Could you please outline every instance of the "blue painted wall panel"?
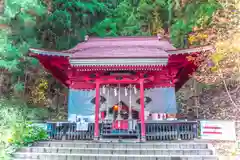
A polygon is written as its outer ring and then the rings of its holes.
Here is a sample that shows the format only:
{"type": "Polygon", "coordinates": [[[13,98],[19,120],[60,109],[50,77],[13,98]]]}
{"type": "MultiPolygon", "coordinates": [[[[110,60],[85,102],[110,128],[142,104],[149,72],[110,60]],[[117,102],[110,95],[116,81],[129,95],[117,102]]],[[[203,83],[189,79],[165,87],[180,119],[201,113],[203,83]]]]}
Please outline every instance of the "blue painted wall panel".
{"type": "Polygon", "coordinates": [[[94,111],[95,109],[94,104],[91,103],[91,101],[95,96],[95,91],[87,91],[77,90],[69,89],[68,106],[68,117],[69,119],[71,115],[74,114],[82,116],[92,116],[94,115],[94,111]]]}
{"type": "Polygon", "coordinates": [[[155,113],[170,113],[172,114],[177,113],[177,106],[176,101],[175,88],[156,88],[152,90],[146,95],[149,96],[152,100],[152,101],[147,108],[149,108],[150,112],[155,113]]]}
{"type": "MultiPolygon", "coordinates": [[[[177,113],[177,106],[176,102],[175,89],[173,88],[155,88],[157,89],[153,89],[150,91],[145,91],[146,95],[152,99],[152,103],[151,101],[146,107],[150,112],[155,113],[177,113]]],[[[91,101],[95,96],[95,90],[91,91],[83,91],[70,89],[69,91],[68,110],[68,117],[70,118],[72,114],[89,117],[94,117],[95,106],[91,102],[91,101]]]]}

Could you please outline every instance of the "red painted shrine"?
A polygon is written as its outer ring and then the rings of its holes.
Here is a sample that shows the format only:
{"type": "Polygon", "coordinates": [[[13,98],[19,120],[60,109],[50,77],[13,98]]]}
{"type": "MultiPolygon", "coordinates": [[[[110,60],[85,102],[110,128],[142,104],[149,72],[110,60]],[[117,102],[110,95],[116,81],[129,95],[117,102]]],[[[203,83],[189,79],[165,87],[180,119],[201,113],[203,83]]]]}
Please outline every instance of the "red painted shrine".
{"type": "MultiPolygon", "coordinates": [[[[112,107],[112,111],[116,113],[115,120],[122,122],[117,124],[113,123],[113,128],[119,127],[124,130],[128,125],[125,125],[124,118],[119,118],[120,110],[128,113],[128,118],[132,119],[133,118],[132,114],[137,111],[129,105],[121,104],[120,88],[125,88],[127,91],[132,88],[139,91],[139,114],[136,118],[140,121],[142,141],[144,140],[145,134],[145,99],[144,97],[145,89],[174,87],[176,91],[188,80],[190,75],[196,70],[198,66],[186,58],[189,56],[198,57],[203,51],[212,50],[212,46],[203,46],[198,48],[186,49],[175,49],[168,41],[159,39],[156,37],[119,37],[117,38],[90,38],[88,41],[80,43],[72,49],[64,51],[51,51],[36,49],[30,49],[30,56],[37,58],[46,70],[47,70],[57,79],[63,84],[71,89],[80,90],[95,90],[95,119],[94,136],[97,140],[99,136],[99,122],[106,119],[106,114],[108,114],[108,108],[99,116],[101,101],[100,89],[105,90],[105,88],[116,88],[114,92],[118,98],[118,103],[110,104],[112,107]]],[[[132,93],[130,92],[130,98],[132,93]]]]}

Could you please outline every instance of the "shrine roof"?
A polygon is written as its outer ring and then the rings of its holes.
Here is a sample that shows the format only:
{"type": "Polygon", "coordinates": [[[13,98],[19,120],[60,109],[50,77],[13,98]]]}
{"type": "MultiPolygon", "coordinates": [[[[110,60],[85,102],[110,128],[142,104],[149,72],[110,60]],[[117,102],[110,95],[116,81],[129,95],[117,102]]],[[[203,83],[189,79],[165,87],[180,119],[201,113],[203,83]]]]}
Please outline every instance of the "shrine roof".
{"type": "Polygon", "coordinates": [[[175,49],[171,43],[167,40],[161,39],[160,40],[156,37],[150,36],[152,37],[144,37],[140,36],[138,37],[134,37],[130,36],[132,37],[115,37],[97,38],[92,38],[90,37],[86,42],[80,43],[77,45],[72,49],[68,50],[69,51],[77,51],[85,49],[93,48],[98,47],[96,48],[109,47],[134,47],[138,46],[145,47],[155,47],[160,49],[167,50],[175,49]]]}
{"type": "Polygon", "coordinates": [[[77,45],[73,48],[68,50],[60,51],[53,51],[38,49],[30,48],[30,55],[35,54],[43,55],[48,56],[60,56],[69,57],[72,59],[78,59],[111,58],[166,58],[170,55],[175,54],[182,54],[186,53],[197,52],[205,50],[209,50],[210,46],[205,46],[196,48],[188,49],[177,49],[168,41],[164,39],[160,39],[160,40],[156,37],[116,37],[112,38],[90,38],[86,42],[82,42],[77,45]]]}
{"type": "Polygon", "coordinates": [[[117,58],[130,57],[134,58],[145,57],[168,57],[166,50],[174,50],[175,48],[166,40],[158,40],[157,37],[116,37],[114,38],[89,38],[89,40],[85,42],[80,43],[73,48],[68,50],[62,51],[52,51],[37,49],[30,49],[30,52],[36,54],[52,56],[68,56],[74,59],[83,58],[117,58]]]}
{"type": "Polygon", "coordinates": [[[91,38],[86,42],[78,44],[77,46],[70,50],[69,51],[74,53],[72,57],[73,58],[89,58],[93,57],[95,58],[99,58],[130,57],[159,57],[164,56],[165,58],[168,54],[165,50],[175,49],[168,41],[164,40],[158,40],[157,37],[120,37],[118,38],[91,38]]]}

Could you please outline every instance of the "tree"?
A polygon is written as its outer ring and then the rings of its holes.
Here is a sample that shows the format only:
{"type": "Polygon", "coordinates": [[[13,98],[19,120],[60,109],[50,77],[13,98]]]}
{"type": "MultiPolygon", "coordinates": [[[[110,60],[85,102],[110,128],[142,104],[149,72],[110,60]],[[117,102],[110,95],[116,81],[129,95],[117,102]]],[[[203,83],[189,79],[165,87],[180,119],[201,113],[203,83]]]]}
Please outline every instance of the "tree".
{"type": "Polygon", "coordinates": [[[202,115],[212,118],[217,119],[238,119],[239,107],[240,105],[238,101],[239,97],[238,94],[239,90],[240,70],[240,48],[239,44],[240,40],[240,1],[230,1],[232,0],[225,1],[219,0],[218,2],[222,7],[214,14],[213,19],[208,27],[203,30],[197,28],[195,34],[191,34],[189,41],[192,42],[199,42],[203,44],[210,44],[214,46],[215,50],[211,52],[206,53],[202,56],[197,59],[189,56],[189,60],[194,61],[194,63],[198,63],[204,61],[197,72],[193,76],[198,82],[206,84],[209,86],[214,84],[215,88],[204,92],[203,93],[200,98],[200,101],[202,101],[201,109],[202,115]],[[207,34],[207,37],[203,39],[199,39],[195,36],[199,34],[207,34]],[[206,108],[210,108],[211,112],[206,108]]]}
{"type": "MultiPolygon", "coordinates": [[[[199,32],[207,32],[209,35],[204,44],[210,43],[215,47],[215,51],[211,53],[208,53],[208,60],[203,64],[198,72],[194,76],[197,80],[203,82],[211,84],[220,83],[224,80],[239,80],[240,76],[240,48],[239,44],[240,40],[240,1],[234,1],[228,0],[230,1],[218,1],[223,7],[215,14],[210,26],[204,31],[199,32]]],[[[203,57],[195,61],[201,61],[203,57]]]]}
{"type": "MultiPolygon", "coordinates": [[[[96,0],[90,1],[76,1],[72,0],[67,2],[59,0],[55,1],[27,0],[22,1],[18,0],[10,1],[11,0],[5,2],[5,9],[4,13],[1,17],[1,23],[2,29],[0,32],[1,37],[0,52],[0,67],[5,73],[9,73],[13,79],[13,88],[18,89],[24,89],[25,80],[24,75],[27,74],[35,74],[36,70],[43,73],[43,71],[39,70],[38,64],[35,59],[27,57],[27,54],[29,47],[36,48],[48,48],[56,50],[69,49],[81,41],[84,36],[95,22],[96,18],[101,19],[106,10],[104,3],[99,2],[96,0]]],[[[11,77],[0,78],[3,81],[11,77]]],[[[35,82],[31,83],[34,87],[35,82]]],[[[2,83],[2,87],[6,86],[2,83]]]]}

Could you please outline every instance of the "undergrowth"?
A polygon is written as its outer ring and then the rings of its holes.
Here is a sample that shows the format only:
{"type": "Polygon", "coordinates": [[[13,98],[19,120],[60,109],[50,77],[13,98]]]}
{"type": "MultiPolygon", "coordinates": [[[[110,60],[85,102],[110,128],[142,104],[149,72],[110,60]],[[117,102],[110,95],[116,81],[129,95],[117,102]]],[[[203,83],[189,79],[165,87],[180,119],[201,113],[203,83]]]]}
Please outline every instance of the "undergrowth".
{"type": "Polygon", "coordinates": [[[37,141],[43,140],[47,140],[48,136],[46,131],[44,129],[33,124],[32,121],[37,120],[41,120],[42,115],[46,115],[46,111],[43,109],[36,108],[32,108],[28,106],[24,103],[18,100],[10,100],[0,99],[0,159],[8,160],[11,155],[14,152],[19,148],[24,146],[28,146],[32,144],[37,141]]]}

